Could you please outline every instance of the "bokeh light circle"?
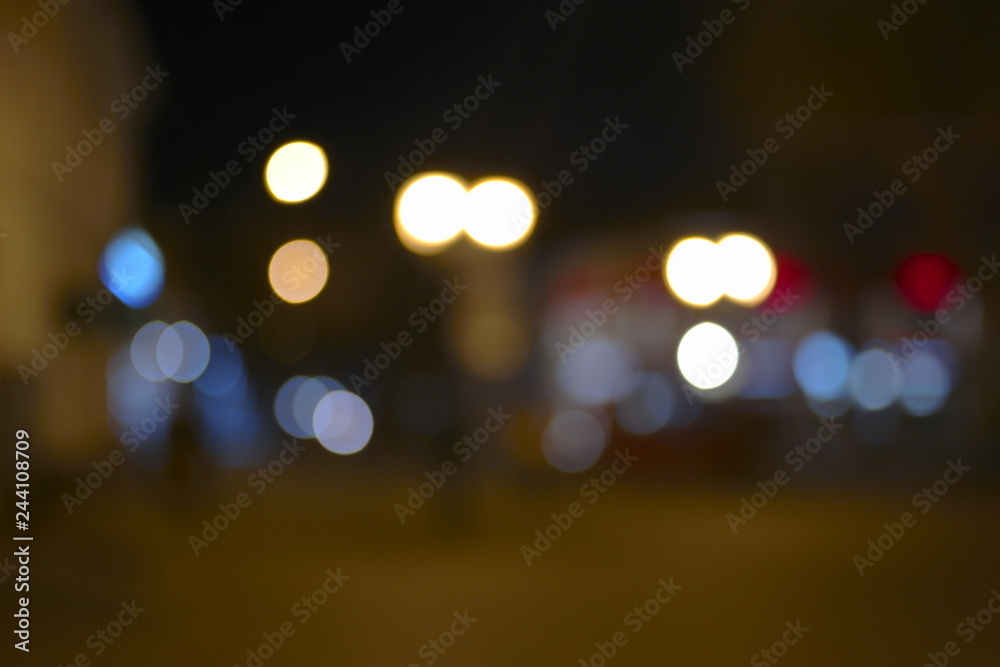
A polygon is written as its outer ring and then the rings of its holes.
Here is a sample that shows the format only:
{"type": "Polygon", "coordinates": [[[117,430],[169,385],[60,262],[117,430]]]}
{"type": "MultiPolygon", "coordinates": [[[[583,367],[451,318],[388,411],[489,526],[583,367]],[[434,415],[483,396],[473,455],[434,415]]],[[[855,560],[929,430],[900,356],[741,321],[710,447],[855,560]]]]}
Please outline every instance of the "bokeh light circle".
{"type": "Polygon", "coordinates": [[[629,376],[619,384],[615,391],[615,415],[617,421],[625,431],[635,435],[644,435],[652,433],[667,425],[674,411],[676,395],[669,382],[661,375],[648,372],[639,372],[629,376]]]}
{"type": "Polygon", "coordinates": [[[548,462],[558,470],[569,473],[580,472],[593,466],[603,453],[606,445],[606,436],[603,425],[590,413],[578,410],[572,410],[555,415],[548,424],[543,435],[543,454],[548,462]]]}
{"type": "Polygon", "coordinates": [[[297,438],[307,438],[312,437],[310,430],[306,430],[299,426],[294,416],[294,400],[297,390],[311,378],[305,376],[297,375],[284,382],[276,393],[274,401],[274,412],[276,420],[281,428],[288,434],[297,438]]]}
{"type": "Polygon", "coordinates": [[[101,281],[112,294],[129,307],[136,309],[147,307],[157,300],[164,286],[165,270],[164,259],[158,246],[148,233],[138,228],[132,227],[124,230],[110,240],[100,256],[98,270],[101,281]]]}
{"type": "Polygon", "coordinates": [[[306,437],[315,437],[313,426],[313,417],[317,406],[322,398],[332,391],[344,389],[342,385],[334,379],[323,376],[308,378],[296,388],[292,398],[292,416],[301,433],[307,433],[306,437]]]}
{"type": "Polygon", "coordinates": [[[467,194],[467,216],[464,227],[466,232],[472,240],[480,245],[493,250],[507,250],[521,245],[530,235],[534,227],[537,212],[532,193],[522,184],[510,179],[495,178],[484,181],[473,187],[467,194]]]}
{"type": "Polygon", "coordinates": [[[270,285],[278,296],[289,303],[300,303],[308,301],[316,297],[326,284],[329,274],[329,265],[326,255],[320,246],[312,240],[299,239],[283,244],[273,255],[269,265],[268,274],[270,285]]]}
{"type": "Polygon", "coordinates": [[[680,241],[670,250],[664,270],[666,283],[678,298],[691,305],[702,307],[715,303],[725,292],[724,277],[718,266],[718,246],[706,238],[688,238],[680,241]]]}
{"type": "Polygon", "coordinates": [[[594,406],[611,402],[614,397],[614,391],[621,381],[636,370],[637,363],[634,353],[624,344],[611,338],[593,338],[566,358],[556,371],[556,381],[563,394],[581,405],[594,406]]]}
{"type": "Polygon", "coordinates": [[[944,362],[936,355],[930,352],[920,351],[907,360],[903,368],[903,384],[899,399],[900,405],[904,412],[913,416],[929,416],[939,411],[946,401],[951,388],[950,374],[944,362]]]}
{"type": "Polygon", "coordinates": [[[242,356],[236,346],[220,336],[212,334],[208,339],[210,350],[209,362],[205,370],[194,382],[195,388],[204,393],[217,398],[229,395],[233,391],[242,383],[246,381],[246,378],[242,356]]]}
{"type": "Polygon", "coordinates": [[[958,267],[951,259],[939,254],[924,253],[912,255],[903,260],[895,271],[895,283],[898,291],[908,305],[915,310],[922,312],[929,312],[941,307],[948,292],[953,288],[960,277],[961,273],[958,267]]]}
{"type": "Polygon", "coordinates": [[[854,403],[863,409],[873,411],[885,409],[895,402],[902,388],[902,374],[897,367],[897,363],[886,350],[879,348],[869,348],[855,357],[852,363],[849,382],[849,391],[854,403]]]}
{"type": "Polygon", "coordinates": [[[187,383],[197,379],[206,368],[210,359],[210,346],[207,338],[200,328],[188,321],[181,321],[165,329],[160,335],[156,345],[156,361],[162,372],[169,378],[178,382],[187,383]]]}
{"type": "Polygon", "coordinates": [[[793,361],[793,373],[800,388],[806,396],[819,403],[835,402],[847,395],[848,382],[853,351],[848,343],[837,334],[824,330],[811,333],[802,339],[795,350],[793,361]]]}
{"type": "Polygon", "coordinates": [[[736,370],[739,360],[739,352],[735,339],[725,328],[713,322],[703,322],[689,329],[680,340],[677,350],[677,361],[679,370],[687,382],[698,389],[711,389],[721,386],[732,377],[736,370]]]}
{"type": "Polygon", "coordinates": [[[281,146],[270,156],[265,169],[265,182],[268,190],[272,197],[279,201],[287,203],[299,203],[312,197],[324,186],[328,173],[328,164],[324,151],[318,146],[310,142],[296,141],[281,146]]]}
{"type": "Polygon", "coordinates": [[[468,199],[464,182],[450,174],[433,172],[421,174],[410,179],[400,190],[397,196],[394,219],[397,235],[403,245],[413,252],[426,255],[439,253],[461,233],[466,223],[468,199]]]}
{"type": "Polygon", "coordinates": [[[328,450],[337,454],[346,455],[353,454],[363,449],[369,442],[373,432],[374,423],[372,413],[366,402],[355,394],[342,390],[328,392],[318,403],[313,414],[312,428],[319,443],[328,450]]]}
{"type": "Polygon", "coordinates": [[[723,281],[725,294],[743,305],[757,305],[768,297],[775,284],[777,272],[775,260],[769,248],[757,238],[744,234],[732,234],[723,238],[717,245],[719,269],[724,275],[723,281]]]}
{"type": "Polygon", "coordinates": [[[130,354],[133,365],[138,373],[143,377],[154,382],[161,382],[167,380],[167,375],[160,366],[157,357],[157,350],[160,337],[169,327],[164,321],[156,320],[148,323],[139,329],[133,337],[130,348],[130,354]]]}

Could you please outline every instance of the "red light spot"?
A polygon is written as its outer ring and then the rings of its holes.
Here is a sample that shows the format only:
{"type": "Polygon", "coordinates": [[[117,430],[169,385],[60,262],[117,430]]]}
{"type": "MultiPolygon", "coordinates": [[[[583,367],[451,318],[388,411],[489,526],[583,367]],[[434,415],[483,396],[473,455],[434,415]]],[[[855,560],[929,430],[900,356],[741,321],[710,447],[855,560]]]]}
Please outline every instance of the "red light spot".
{"type": "Polygon", "coordinates": [[[768,298],[760,305],[760,309],[769,308],[774,308],[776,304],[781,306],[782,310],[793,308],[802,303],[808,298],[813,289],[812,275],[805,263],[796,257],[784,254],[776,254],[776,279],[774,288],[768,298]]]}
{"type": "Polygon", "coordinates": [[[910,307],[918,311],[926,312],[935,310],[940,306],[949,290],[953,288],[962,274],[956,264],[948,258],[939,254],[915,254],[908,257],[900,264],[895,273],[895,281],[897,289],[904,300],[910,307]]]}

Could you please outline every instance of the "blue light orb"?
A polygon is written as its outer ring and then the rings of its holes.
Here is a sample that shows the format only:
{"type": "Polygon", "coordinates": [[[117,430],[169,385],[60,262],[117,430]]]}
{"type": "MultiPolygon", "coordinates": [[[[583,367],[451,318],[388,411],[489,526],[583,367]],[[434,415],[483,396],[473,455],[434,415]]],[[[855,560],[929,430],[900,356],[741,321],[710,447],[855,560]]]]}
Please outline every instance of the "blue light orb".
{"type": "Polygon", "coordinates": [[[945,363],[937,356],[930,352],[918,352],[903,367],[903,385],[899,401],[902,408],[907,414],[919,417],[935,414],[943,407],[951,390],[951,380],[945,363]]]}
{"type": "Polygon", "coordinates": [[[223,397],[239,391],[246,381],[246,377],[242,356],[235,346],[222,337],[214,334],[208,337],[210,352],[208,365],[202,374],[194,380],[195,387],[200,391],[217,398],[223,397]]]}
{"type": "Polygon", "coordinates": [[[793,361],[793,373],[798,384],[805,395],[814,401],[823,402],[831,402],[844,397],[847,393],[852,355],[852,350],[848,343],[832,332],[821,330],[812,333],[802,339],[795,351],[793,361]]]}
{"type": "Polygon", "coordinates": [[[101,281],[110,292],[126,305],[135,309],[145,308],[156,301],[163,289],[165,272],[163,256],[155,241],[143,230],[133,227],[124,230],[110,240],[101,255],[98,268],[101,281]]]}

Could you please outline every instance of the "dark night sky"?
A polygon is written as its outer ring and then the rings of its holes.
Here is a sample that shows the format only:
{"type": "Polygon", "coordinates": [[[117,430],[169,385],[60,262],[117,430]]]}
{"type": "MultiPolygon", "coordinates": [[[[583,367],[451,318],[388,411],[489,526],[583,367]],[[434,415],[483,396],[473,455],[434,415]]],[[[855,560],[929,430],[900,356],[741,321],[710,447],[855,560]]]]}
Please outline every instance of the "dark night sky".
{"type": "MultiPolygon", "coordinates": [[[[382,174],[396,168],[397,156],[441,126],[450,136],[423,167],[457,172],[470,180],[492,174],[516,176],[536,191],[569,165],[569,154],[600,132],[605,118],[619,116],[630,128],[543,214],[534,244],[548,249],[579,233],[650,224],[682,209],[709,207],[766,217],[757,231],[809,254],[843,241],[840,223],[877,186],[893,178],[908,149],[924,145],[924,134],[893,147],[888,140],[850,139],[856,125],[893,127],[896,118],[921,115],[929,138],[940,121],[997,110],[995,30],[1000,9],[986,2],[927,3],[885,42],[875,23],[891,13],[890,3],[818,1],[779,7],[753,1],[743,13],[736,2],[618,3],[588,0],[553,32],[544,14],[559,2],[459,3],[403,2],[403,11],[348,64],[339,46],[385,2],[243,2],[220,21],[211,2],[139,2],[155,56],[172,74],[151,126],[148,173],[151,201],[172,224],[177,206],[236,154],[240,141],[266,123],[274,106],[299,114],[279,141],[303,138],[319,142],[328,152],[333,174],[322,194],[298,210],[277,212],[260,185],[264,155],[239,176],[183,239],[215,237],[217,243],[253,223],[264,230],[276,217],[327,232],[331,220],[383,242],[393,242],[390,195],[382,174]],[[774,120],[803,102],[810,86],[823,82],[838,95],[765,172],[728,204],[721,204],[714,184],[743,153],[773,134],[774,120]],[[694,63],[679,74],[670,55],[728,7],[737,17],[694,63]],[[455,132],[442,121],[442,112],[475,89],[477,76],[491,74],[503,85],[455,132]],[[823,151],[840,152],[844,143],[854,147],[825,163],[823,151]],[[803,217],[823,228],[803,233],[803,217]]],[[[955,196],[983,214],[994,209],[979,184],[958,173],[955,186],[976,189],[955,196]]],[[[888,237],[855,254],[863,265],[884,255],[888,237]]],[[[975,141],[980,147],[998,142],[995,134],[975,141]]],[[[283,238],[264,234],[261,248],[283,238]]],[[[933,229],[919,240],[933,242],[933,229]]]]}

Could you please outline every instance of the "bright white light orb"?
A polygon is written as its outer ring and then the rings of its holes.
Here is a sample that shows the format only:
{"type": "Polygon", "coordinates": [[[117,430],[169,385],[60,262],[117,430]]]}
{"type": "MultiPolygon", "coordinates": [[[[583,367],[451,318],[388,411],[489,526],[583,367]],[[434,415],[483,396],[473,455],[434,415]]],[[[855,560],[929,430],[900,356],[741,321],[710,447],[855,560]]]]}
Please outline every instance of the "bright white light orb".
{"type": "Polygon", "coordinates": [[[680,340],[677,351],[677,360],[679,369],[686,381],[696,388],[706,390],[721,386],[734,375],[738,364],[739,354],[736,342],[732,335],[721,326],[712,322],[703,322],[689,329],[680,340]]]}
{"type": "Polygon", "coordinates": [[[716,244],[706,238],[687,238],[676,244],[670,252],[664,270],[667,284],[677,297],[688,304],[699,307],[703,307],[713,304],[723,295],[725,288],[723,272],[719,268],[719,251],[716,244]]]}
{"type": "Polygon", "coordinates": [[[394,218],[397,235],[403,245],[413,252],[425,255],[437,254],[450,244],[462,231],[466,223],[468,199],[464,183],[453,175],[442,173],[425,173],[410,179],[398,193],[394,218]]]}
{"type": "Polygon", "coordinates": [[[495,178],[484,181],[472,188],[467,194],[468,216],[465,222],[465,231],[474,242],[491,250],[509,250],[522,244],[530,235],[534,227],[537,211],[532,194],[522,183],[508,179],[495,178]]]}
{"type": "Polygon", "coordinates": [[[723,238],[717,245],[718,253],[717,259],[719,270],[724,275],[725,294],[742,305],[751,306],[758,304],[767,298],[774,286],[777,274],[776,263],[770,249],[760,240],[746,234],[733,234],[723,238]]]}
{"type": "Polygon", "coordinates": [[[324,186],[328,173],[328,166],[325,154],[319,146],[308,142],[298,141],[285,144],[277,149],[268,160],[265,170],[265,181],[269,192],[274,199],[287,203],[299,203],[312,197],[324,186]]]}
{"type": "Polygon", "coordinates": [[[724,237],[717,243],[705,238],[691,237],[681,240],[670,251],[664,270],[664,277],[667,285],[680,300],[697,307],[705,307],[713,304],[724,296],[743,306],[759,305],[772,292],[777,276],[776,262],[770,248],[759,239],[748,234],[731,234],[724,237]]]}

